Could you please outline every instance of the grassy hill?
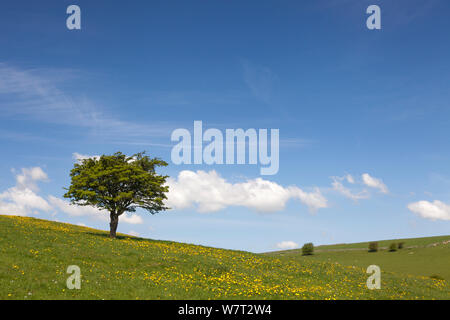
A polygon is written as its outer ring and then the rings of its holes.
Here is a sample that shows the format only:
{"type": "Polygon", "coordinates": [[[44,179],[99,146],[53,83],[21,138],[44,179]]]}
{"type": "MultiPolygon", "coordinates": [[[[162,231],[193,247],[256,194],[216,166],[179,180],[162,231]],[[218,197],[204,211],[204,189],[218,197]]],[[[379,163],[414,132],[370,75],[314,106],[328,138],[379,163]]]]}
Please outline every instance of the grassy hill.
{"type": "Polygon", "coordinates": [[[382,271],[396,272],[400,274],[442,278],[450,282],[450,236],[438,236],[436,237],[402,239],[378,241],[380,250],[377,252],[368,252],[368,242],[347,244],[342,244],[319,246],[315,248],[315,255],[311,256],[301,256],[301,249],[290,250],[267,253],[267,255],[301,263],[306,260],[322,262],[337,262],[343,265],[351,266],[366,267],[372,264],[378,265],[382,271]],[[396,243],[404,242],[404,248],[395,252],[389,252],[388,248],[390,244],[395,242],[396,243]]]}
{"type": "Polygon", "coordinates": [[[367,290],[366,285],[367,275],[364,267],[342,265],[338,263],[311,259],[298,259],[298,252],[290,258],[286,256],[259,255],[246,252],[218,249],[172,242],[151,240],[122,235],[116,240],[109,239],[107,233],[89,228],[24,217],[0,216],[0,299],[290,299],[450,299],[450,287],[447,281],[392,272],[382,272],[382,290],[367,290]],[[81,268],[82,284],[80,291],[66,289],[67,269],[68,265],[77,265],[81,268]]]}

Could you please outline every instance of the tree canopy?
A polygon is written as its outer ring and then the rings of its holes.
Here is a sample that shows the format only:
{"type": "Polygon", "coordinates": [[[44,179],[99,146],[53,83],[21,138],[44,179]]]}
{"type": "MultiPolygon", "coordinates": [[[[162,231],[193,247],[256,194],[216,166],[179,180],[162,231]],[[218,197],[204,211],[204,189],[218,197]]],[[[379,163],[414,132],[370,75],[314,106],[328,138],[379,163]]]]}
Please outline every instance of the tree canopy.
{"type": "Polygon", "coordinates": [[[72,204],[84,206],[93,206],[110,213],[110,236],[115,239],[119,216],[126,212],[134,212],[138,208],[143,208],[152,214],[169,209],[164,203],[169,187],[165,185],[167,177],[156,173],[156,168],[167,166],[166,162],[158,158],[150,158],[143,152],[129,157],[117,151],[114,155],[104,155],[100,157],[83,159],[80,163],[76,163],[70,173],[71,183],[64,197],[70,198],[72,204]]]}

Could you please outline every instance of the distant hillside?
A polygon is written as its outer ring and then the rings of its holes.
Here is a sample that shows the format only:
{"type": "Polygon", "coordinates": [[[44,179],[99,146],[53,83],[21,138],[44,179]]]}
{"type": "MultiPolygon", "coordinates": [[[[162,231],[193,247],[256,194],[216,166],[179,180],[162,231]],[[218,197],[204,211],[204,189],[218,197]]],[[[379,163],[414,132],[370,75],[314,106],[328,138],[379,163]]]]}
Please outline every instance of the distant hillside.
{"type": "Polygon", "coordinates": [[[377,252],[368,252],[368,248],[369,242],[316,246],[315,251],[316,255],[305,257],[301,255],[301,249],[286,250],[266,253],[265,255],[289,260],[293,260],[301,263],[306,259],[313,261],[324,262],[337,262],[343,265],[363,267],[373,264],[380,266],[381,270],[409,275],[443,278],[450,282],[450,235],[444,236],[404,239],[386,240],[378,241],[380,250],[377,252]],[[389,252],[388,248],[391,243],[404,243],[404,248],[394,252],[389,252]]]}
{"type": "Polygon", "coordinates": [[[73,225],[24,217],[0,216],[0,299],[218,299],[432,299],[449,299],[450,285],[445,281],[388,272],[382,274],[382,290],[367,290],[366,285],[367,275],[364,267],[351,267],[331,262],[271,256],[163,241],[158,241],[122,235],[116,240],[109,239],[107,232],[73,225]],[[77,265],[81,268],[82,282],[80,291],[66,289],[67,269],[68,265],[77,265]]]}

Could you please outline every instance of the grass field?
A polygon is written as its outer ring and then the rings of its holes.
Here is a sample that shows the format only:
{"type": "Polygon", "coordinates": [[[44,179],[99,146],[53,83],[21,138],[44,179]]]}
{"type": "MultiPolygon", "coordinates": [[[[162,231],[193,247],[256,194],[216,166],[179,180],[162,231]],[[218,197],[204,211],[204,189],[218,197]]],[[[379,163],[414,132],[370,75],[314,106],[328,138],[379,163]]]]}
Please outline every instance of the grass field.
{"type": "Polygon", "coordinates": [[[285,253],[257,254],[163,241],[158,241],[121,235],[119,239],[111,240],[105,232],[83,227],[24,217],[0,216],[0,299],[450,299],[450,287],[448,281],[431,279],[425,276],[386,270],[382,275],[382,289],[369,291],[366,287],[367,275],[365,271],[366,265],[347,265],[334,262],[325,257],[299,257],[298,253],[285,253]],[[69,290],[66,286],[66,279],[70,276],[66,272],[68,265],[77,265],[81,268],[82,281],[81,290],[69,290]]]}
{"type": "Polygon", "coordinates": [[[435,237],[403,239],[379,241],[380,250],[377,252],[368,252],[368,242],[360,243],[330,245],[326,246],[319,246],[315,248],[315,254],[311,256],[301,256],[301,249],[290,250],[267,253],[267,255],[287,260],[293,260],[301,263],[305,261],[337,262],[343,265],[350,266],[366,267],[373,264],[379,266],[382,271],[395,272],[400,274],[424,276],[428,277],[435,276],[442,278],[450,282],[450,236],[440,236],[435,237]],[[389,252],[388,247],[393,242],[397,243],[403,242],[405,247],[395,252],[389,252]]]}

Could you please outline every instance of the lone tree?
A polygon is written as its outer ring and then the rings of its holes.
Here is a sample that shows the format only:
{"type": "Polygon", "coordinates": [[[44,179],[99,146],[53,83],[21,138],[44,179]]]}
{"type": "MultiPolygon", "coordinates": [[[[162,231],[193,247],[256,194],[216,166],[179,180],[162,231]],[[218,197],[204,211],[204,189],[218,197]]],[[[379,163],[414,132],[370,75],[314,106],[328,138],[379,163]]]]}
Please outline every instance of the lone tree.
{"type": "Polygon", "coordinates": [[[313,243],[307,243],[303,245],[302,250],[302,255],[313,255],[314,253],[314,247],[313,243]]]}
{"type": "Polygon", "coordinates": [[[368,246],[369,250],[367,251],[372,252],[377,252],[378,250],[378,242],[370,242],[369,244],[369,248],[368,246]]]}
{"type": "Polygon", "coordinates": [[[102,157],[83,159],[80,163],[76,163],[71,171],[71,184],[64,197],[70,198],[72,204],[84,206],[93,206],[102,210],[107,210],[110,215],[110,237],[115,238],[120,215],[126,212],[135,212],[137,208],[143,208],[152,214],[168,209],[164,204],[169,187],[165,185],[167,176],[158,175],[155,171],[156,167],[167,166],[167,163],[157,158],[151,158],[144,156],[144,152],[136,154],[130,157],[118,152],[112,155],[102,155],[102,157]]]}

